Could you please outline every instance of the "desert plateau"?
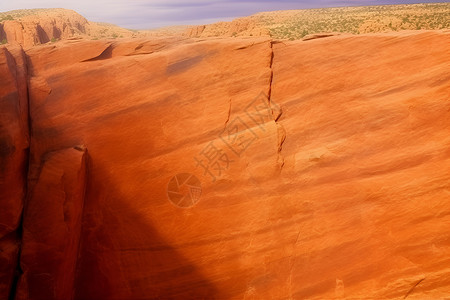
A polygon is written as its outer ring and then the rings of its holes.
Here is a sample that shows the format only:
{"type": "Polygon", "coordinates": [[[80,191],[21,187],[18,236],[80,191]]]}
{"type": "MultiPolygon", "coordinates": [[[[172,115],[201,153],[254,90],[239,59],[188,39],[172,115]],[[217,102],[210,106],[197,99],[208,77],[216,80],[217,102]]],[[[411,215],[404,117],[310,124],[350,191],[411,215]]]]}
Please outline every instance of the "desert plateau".
{"type": "MultiPolygon", "coordinates": [[[[281,9],[204,24],[177,24],[148,29],[135,29],[89,20],[74,10],[59,8],[0,10],[0,199],[0,300],[36,300],[267,299],[450,300],[450,2],[354,7],[355,1],[346,1],[354,5],[295,10],[281,9]]],[[[192,1],[192,6],[199,12],[202,1],[192,1]]]]}

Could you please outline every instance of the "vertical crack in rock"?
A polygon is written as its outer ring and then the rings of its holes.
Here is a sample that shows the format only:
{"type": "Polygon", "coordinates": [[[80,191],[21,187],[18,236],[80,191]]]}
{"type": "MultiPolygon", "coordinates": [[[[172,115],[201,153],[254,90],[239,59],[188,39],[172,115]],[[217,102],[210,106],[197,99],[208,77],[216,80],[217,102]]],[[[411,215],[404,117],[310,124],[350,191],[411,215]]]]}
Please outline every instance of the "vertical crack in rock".
{"type": "Polygon", "coordinates": [[[75,245],[76,249],[76,256],[74,270],[75,270],[72,283],[73,285],[73,292],[72,294],[75,299],[76,297],[76,293],[77,281],[79,280],[80,258],[82,246],[83,225],[83,221],[85,212],[85,208],[84,210],[88,186],[88,181],[90,177],[90,157],[86,145],[78,145],[74,147],[74,149],[83,153],[84,157],[84,168],[85,166],[84,174],[85,178],[82,195],[82,207],[80,219],[80,229],[78,243],[75,245]]]}
{"type": "Polygon", "coordinates": [[[229,122],[231,114],[232,104],[232,100],[230,97],[229,102],[229,106],[227,118],[224,124],[224,131],[225,131],[229,122]]]}
{"type": "Polygon", "coordinates": [[[10,290],[9,292],[9,296],[8,300],[15,300],[16,298],[17,289],[18,283],[20,278],[23,273],[20,263],[21,254],[22,246],[22,240],[23,232],[22,228],[23,222],[23,209],[19,225],[16,231],[16,234],[19,241],[19,246],[17,255],[16,260],[16,264],[10,290]]]}
{"type": "Polygon", "coordinates": [[[23,233],[24,213],[28,201],[29,193],[29,186],[28,181],[30,168],[31,152],[32,121],[31,112],[30,87],[29,86],[30,65],[29,58],[22,49],[22,55],[24,64],[24,68],[26,81],[25,89],[26,101],[26,113],[27,131],[28,146],[26,150],[25,166],[25,170],[24,170],[26,178],[24,189],[25,194],[21,217],[19,226],[17,231],[20,242],[16,268],[12,286],[10,294],[10,300],[17,299],[17,288],[21,277],[23,273],[21,265],[21,260],[23,241],[23,233]]]}
{"type": "MultiPolygon", "coordinates": [[[[27,113],[28,137],[28,147],[27,160],[28,160],[26,173],[28,177],[30,157],[31,146],[32,128],[31,106],[30,93],[29,80],[29,76],[31,71],[29,67],[30,63],[30,60],[27,54],[23,51],[24,63],[25,64],[26,78],[27,82],[26,83],[26,93],[27,103],[26,101],[27,109],[27,113]]],[[[27,185],[25,189],[28,189],[27,185]]]]}
{"type": "Polygon", "coordinates": [[[2,265],[0,265],[0,299],[16,299],[16,287],[21,274],[20,260],[21,250],[23,215],[23,209],[26,201],[27,191],[27,180],[30,145],[28,68],[25,52],[21,46],[8,46],[3,49],[3,58],[5,62],[1,71],[4,90],[0,94],[1,109],[4,114],[5,120],[10,120],[9,124],[0,122],[0,144],[7,146],[10,151],[2,153],[0,164],[1,187],[2,213],[9,212],[18,218],[13,221],[10,217],[3,220],[6,225],[2,224],[7,230],[6,234],[0,238],[0,249],[2,265]],[[3,199],[10,199],[4,202],[3,199]],[[11,131],[11,127],[16,128],[11,131]],[[6,141],[1,144],[1,140],[6,141]]]}
{"type": "Polygon", "coordinates": [[[279,104],[273,103],[272,98],[272,93],[273,75],[274,77],[273,71],[273,67],[274,55],[273,46],[274,42],[272,40],[270,43],[271,52],[270,65],[271,72],[269,84],[268,98],[269,106],[271,109],[272,116],[275,123],[277,127],[278,142],[277,149],[277,162],[280,168],[280,173],[284,166],[285,162],[284,157],[282,154],[283,145],[286,139],[286,132],[284,127],[279,121],[283,113],[282,108],[279,104]]]}
{"type": "Polygon", "coordinates": [[[33,186],[28,198],[28,202],[24,212],[23,243],[21,258],[21,265],[24,271],[18,283],[16,296],[17,300],[28,299],[32,296],[44,299],[73,299],[81,235],[82,219],[87,179],[87,150],[83,145],[50,152],[43,156],[41,171],[37,181],[33,186]],[[43,207],[42,203],[47,203],[43,207]]]}

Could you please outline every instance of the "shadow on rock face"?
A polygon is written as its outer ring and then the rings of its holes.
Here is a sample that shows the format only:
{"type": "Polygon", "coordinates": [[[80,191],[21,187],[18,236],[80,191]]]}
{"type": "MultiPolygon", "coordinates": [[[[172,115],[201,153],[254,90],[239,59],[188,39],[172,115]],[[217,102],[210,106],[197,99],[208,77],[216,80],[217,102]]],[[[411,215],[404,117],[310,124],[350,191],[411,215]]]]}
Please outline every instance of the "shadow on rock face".
{"type": "MultiPolygon", "coordinates": [[[[143,214],[133,210],[129,202],[133,200],[118,192],[117,185],[108,176],[106,171],[94,161],[89,160],[89,177],[84,209],[82,239],[79,257],[75,299],[192,299],[217,299],[217,291],[214,285],[198,271],[194,263],[187,260],[173,247],[166,242],[149,221],[143,219],[143,214]]],[[[149,194],[149,201],[153,200],[149,194]]]]}
{"type": "Polygon", "coordinates": [[[42,44],[44,44],[50,41],[50,39],[44,29],[39,25],[37,25],[36,29],[39,41],[42,44]]]}

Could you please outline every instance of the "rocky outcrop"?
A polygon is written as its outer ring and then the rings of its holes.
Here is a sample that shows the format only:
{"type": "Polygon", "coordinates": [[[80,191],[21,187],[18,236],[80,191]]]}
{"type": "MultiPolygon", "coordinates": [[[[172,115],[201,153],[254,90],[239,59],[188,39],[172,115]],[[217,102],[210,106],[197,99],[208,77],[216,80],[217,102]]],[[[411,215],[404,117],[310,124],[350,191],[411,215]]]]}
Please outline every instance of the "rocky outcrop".
{"type": "MultiPolygon", "coordinates": [[[[270,80],[270,62],[272,53],[269,40],[257,40],[255,45],[245,41],[214,41],[197,43],[191,41],[161,39],[152,41],[130,41],[126,43],[78,42],[35,48],[28,51],[33,69],[30,85],[31,95],[32,141],[34,146],[30,168],[30,174],[38,173],[40,158],[53,149],[60,149],[83,143],[88,147],[91,163],[85,201],[82,237],[75,299],[133,299],[160,298],[209,298],[218,292],[216,287],[197,265],[197,258],[181,251],[173,243],[186,243],[190,235],[180,236],[178,242],[175,235],[166,235],[159,226],[162,215],[182,212],[168,201],[166,192],[167,180],[184,165],[189,168],[195,166],[194,157],[208,141],[216,139],[223,129],[231,101],[231,114],[244,110],[248,100],[262,91],[268,92],[270,80]],[[97,48],[88,55],[78,55],[79,49],[89,49],[97,48]],[[196,118],[198,107],[204,107],[205,118],[196,118]],[[232,63],[232,59],[247,60],[248,64],[232,63]],[[157,177],[152,170],[166,166],[157,177]],[[141,215],[142,209],[150,209],[148,216],[141,215]],[[206,131],[187,130],[198,126],[206,131]],[[131,133],[141,137],[129,139],[131,133]],[[187,103],[196,103],[190,109],[187,103]],[[134,78],[132,83],[124,78],[134,78]]],[[[270,147],[277,143],[276,126],[268,123],[265,143],[270,147]]],[[[240,168],[246,162],[240,162],[236,167],[240,168]]]]}
{"type": "Polygon", "coordinates": [[[20,10],[8,12],[3,14],[9,14],[10,18],[0,23],[0,41],[4,41],[10,44],[19,44],[26,48],[36,45],[63,40],[81,38],[89,39],[110,38],[139,36],[138,33],[109,24],[90,22],[82,16],[74,11],[66,9],[38,9],[34,10],[20,10]]]}
{"type": "MultiPolygon", "coordinates": [[[[307,299],[398,299],[402,298],[423,299],[445,298],[446,291],[450,288],[447,280],[450,270],[447,266],[449,243],[443,230],[449,223],[450,141],[450,105],[448,94],[450,82],[446,68],[450,37],[448,33],[411,33],[337,37],[274,45],[274,53],[272,99],[280,102],[284,112],[280,121],[288,134],[282,150],[285,161],[282,176],[286,183],[275,192],[286,209],[285,213],[298,222],[299,235],[297,243],[282,237],[292,249],[292,255],[278,263],[278,268],[292,275],[285,288],[292,288],[292,298],[307,299]]],[[[284,220],[283,214],[272,211],[271,217],[284,220]]],[[[273,294],[279,288],[273,286],[273,294]]]]}
{"type": "Polygon", "coordinates": [[[23,272],[17,289],[16,300],[39,299],[45,300],[52,299],[74,299],[75,276],[80,240],[85,189],[87,180],[87,159],[86,150],[82,145],[72,148],[55,151],[44,155],[39,177],[35,185],[33,185],[24,215],[23,232],[23,242],[20,260],[20,265],[23,272]]]}
{"type": "MultiPolygon", "coordinates": [[[[32,122],[27,204],[24,214],[20,276],[15,297],[19,299],[261,299],[357,299],[446,298],[449,289],[448,242],[450,175],[448,77],[449,34],[441,31],[352,36],[342,35],[302,42],[275,42],[268,38],[172,39],[161,38],[117,41],[70,41],[27,49],[29,109],[32,122]]],[[[6,249],[11,262],[17,257],[17,238],[8,236],[6,249]]],[[[10,278],[15,269],[0,270],[2,278],[10,278]]],[[[1,63],[1,77],[14,78],[1,63]]],[[[24,176],[25,171],[17,169],[17,174],[24,176]]]]}
{"type": "Polygon", "coordinates": [[[194,26],[187,28],[184,34],[185,36],[190,37],[200,37],[204,30],[205,30],[206,26],[207,25],[201,25],[199,26],[194,26]]]}
{"type": "Polygon", "coordinates": [[[28,167],[28,154],[29,144],[27,78],[27,71],[24,53],[20,47],[0,47],[0,72],[1,76],[0,85],[0,299],[7,299],[12,286],[18,263],[19,241],[20,237],[18,233],[21,218],[23,203],[26,192],[26,179],[28,167]]]}
{"type": "Polygon", "coordinates": [[[0,34],[0,39],[6,39],[8,43],[18,43],[24,47],[28,47],[39,44],[44,44],[53,40],[66,39],[76,36],[81,36],[87,34],[89,23],[85,18],[73,11],[61,9],[56,9],[52,10],[43,10],[39,11],[35,14],[21,16],[14,20],[10,20],[4,21],[2,25],[4,33],[0,34]]]}
{"type": "Polygon", "coordinates": [[[307,35],[301,40],[305,41],[317,39],[330,37],[340,35],[340,33],[319,33],[315,34],[307,35]]]}
{"type": "Polygon", "coordinates": [[[198,37],[196,38],[205,37],[234,37],[238,36],[243,37],[248,37],[253,36],[257,37],[266,36],[270,36],[270,31],[261,24],[254,20],[250,18],[239,18],[229,22],[220,22],[208,25],[194,26],[187,28],[184,35],[190,37],[198,37]]]}

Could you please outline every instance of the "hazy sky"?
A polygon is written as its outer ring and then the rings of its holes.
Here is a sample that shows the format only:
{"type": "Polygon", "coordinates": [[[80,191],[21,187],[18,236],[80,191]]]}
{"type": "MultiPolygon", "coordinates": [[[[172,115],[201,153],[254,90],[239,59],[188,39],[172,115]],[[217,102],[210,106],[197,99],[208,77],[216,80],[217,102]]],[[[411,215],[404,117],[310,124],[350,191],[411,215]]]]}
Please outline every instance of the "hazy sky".
{"type": "Polygon", "coordinates": [[[417,3],[450,2],[435,0],[409,0],[384,0],[380,1],[368,0],[306,0],[302,1],[286,0],[273,1],[269,0],[248,0],[244,1],[232,0],[169,0],[165,1],[161,0],[0,0],[0,11],[29,8],[66,8],[75,10],[84,16],[89,20],[113,23],[126,28],[141,29],[153,28],[170,25],[193,24],[205,24],[222,20],[226,21],[237,17],[250,15],[257,12],[279,10],[347,6],[417,3]]]}

